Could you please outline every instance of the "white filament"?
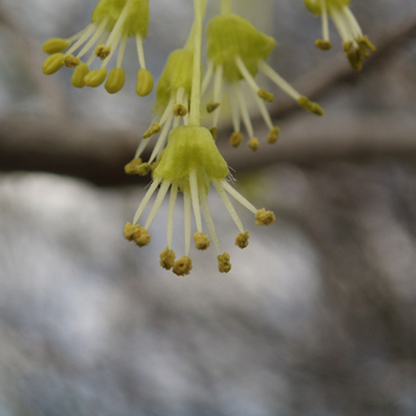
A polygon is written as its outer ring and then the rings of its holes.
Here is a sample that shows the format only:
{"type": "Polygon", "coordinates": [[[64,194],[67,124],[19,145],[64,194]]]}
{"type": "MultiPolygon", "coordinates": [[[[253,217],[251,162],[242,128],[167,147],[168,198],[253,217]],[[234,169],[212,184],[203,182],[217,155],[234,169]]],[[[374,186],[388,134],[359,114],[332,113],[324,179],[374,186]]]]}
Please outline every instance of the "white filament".
{"type": "Polygon", "coordinates": [[[157,214],[162,204],[168,190],[171,183],[171,182],[167,181],[163,181],[160,188],[157,196],[151,211],[144,227],[147,231],[157,214]]]}
{"type": "Polygon", "coordinates": [[[258,64],[259,69],[270,79],[281,89],[287,94],[296,100],[298,100],[301,96],[293,87],[278,74],[264,61],[262,59],[258,64]]]}
{"type": "Polygon", "coordinates": [[[174,214],[174,210],[176,202],[178,191],[178,184],[174,181],[172,184],[169,202],[168,216],[167,231],[167,242],[169,250],[171,249],[172,245],[173,234],[174,214]]]}
{"type": "Polygon", "coordinates": [[[224,189],[226,191],[237,201],[247,209],[255,214],[258,212],[257,208],[253,205],[239,193],[225,180],[222,180],[220,183],[224,189]]]}
{"type": "Polygon", "coordinates": [[[213,180],[214,187],[215,187],[227,210],[237,226],[241,233],[244,233],[244,229],[241,221],[231,202],[225,192],[222,182],[217,180],[213,180]]]}
{"type": "Polygon", "coordinates": [[[134,217],[133,224],[136,224],[143,212],[150,199],[161,181],[161,179],[155,179],[140,204],[138,208],[134,217]]]}

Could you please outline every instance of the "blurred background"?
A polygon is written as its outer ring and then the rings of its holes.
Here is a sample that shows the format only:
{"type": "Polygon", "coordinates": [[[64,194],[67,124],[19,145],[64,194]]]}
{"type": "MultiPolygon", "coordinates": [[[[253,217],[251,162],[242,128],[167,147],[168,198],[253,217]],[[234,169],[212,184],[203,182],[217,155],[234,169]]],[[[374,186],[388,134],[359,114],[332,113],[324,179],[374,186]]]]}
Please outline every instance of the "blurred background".
{"type": "MultiPolygon", "coordinates": [[[[294,86],[324,107],[326,115],[322,119],[300,110],[275,88],[276,102],[268,107],[282,131],[278,144],[268,145],[262,120],[253,115],[261,147],[255,155],[244,144],[237,150],[229,147],[230,120],[224,118],[217,144],[234,172],[237,189],[256,205],[275,211],[277,223],[264,229],[255,227],[251,214],[237,208],[251,234],[250,245],[244,252],[234,246],[235,226],[214,191],[209,198],[222,245],[231,254],[232,270],[227,276],[218,274],[214,247],[203,253],[192,252],[194,267],[191,275],[180,278],[158,267],[159,253],[166,245],[166,205],[151,228],[152,244],[140,250],[121,236],[124,223],[131,220],[144,193],[147,180],[124,175],[123,166],[132,159],[140,137],[149,125],[155,94],[140,100],[134,92],[138,64],[133,42],[129,42],[125,59],[126,87],[112,97],[103,88],[76,90],[70,86],[71,71],[64,69],[49,77],[43,76],[41,44],[50,37],[69,36],[87,26],[96,0],[0,0],[0,416],[204,416],[354,416],[415,416],[416,412],[416,7],[414,0],[352,1],[352,10],[378,50],[357,75],[348,67],[338,35],[330,26],[334,48],[328,52],[317,51],[312,42],[320,35],[320,19],[312,16],[298,0],[235,0],[236,9],[279,42],[269,63],[294,86]]],[[[152,20],[144,47],[148,67],[157,79],[169,52],[184,45],[193,18],[192,0],[150,0],[152,20]]],[[[178,211],[174,240],[178,254],[183,246],[181,215],[178,211]]],[[[218,1],[211,0],[207,17],[218,12],[218,1]]]]}

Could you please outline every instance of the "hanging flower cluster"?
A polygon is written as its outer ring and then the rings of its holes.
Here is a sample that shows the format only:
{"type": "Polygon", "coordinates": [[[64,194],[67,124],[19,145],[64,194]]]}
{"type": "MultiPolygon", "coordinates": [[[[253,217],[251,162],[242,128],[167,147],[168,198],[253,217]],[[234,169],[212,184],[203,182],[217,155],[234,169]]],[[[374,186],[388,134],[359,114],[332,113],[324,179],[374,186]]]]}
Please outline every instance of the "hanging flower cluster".
{"type": "MultiPolygon", "coordinates": [[[[230,255],[221,249],[208,201],[210,189],[215,189],[238,229],[234,244],[242,249],[248,246],[249,231],[245,229],[231,201],[237,201],[254,215],[255,225],[269,225],[275,221],[274,213],[263,208],[259,210],[234,189],[230,180],[228,165],[216,146],[219,116],[224,102],[230,103],[233,131],[229,143],[236,148],[243,142],[242,124],[248,136],[248,146],[255,151],[261,145],[254,132],[249,113],[249,99],[254,101],[269,131],[267,143],[277,142],[280,129],[273,121],[265,103],[274,102],[274,94],[259,86],[255,76],[261,72],[302,107],[312,113],[322,117],[322,108],[297,91],[266,62],[276,44],[275,39],[261,32],[247,20],[232,12],[231,0],[221,0],[221,14],[212,18],[206,26],[207,56],[208,64],[204,75],[201,59],[203,20],[208,0],[194,0],[195,20],[186,45],[170,54],[157,85],[153,119],[139,144],[134,159],[125,166],[125,173],[145,176],[152,172],[152,183],[140,204],[132,222],[127,222],[124,229],[124,237],[142,247],[147,246],[151,239],[149,229],[168,193],[167,245],[160,254],[160,265],[180,276],[189,274],[192,268],[190,252],[192,236],[197,250],[207,250],[212,242],[218,253],[218,271],[228,273],[231,269],[230,255]],[[183,193],[183,205],[185,248],[178,260],[174,251],[173,230],[175,209],[179,193],[183,193]],[[205,110],[212,115],[211,129],[201,126],[201,97],[208,91],[211,84],[210,101],[205,110]],[[144,150],[157,138],[147,161],[142,160],[144,150]],[[154,195],[156,196],[146,221],[142,222],[144,212],[154,195]],[[192,211],[196,232],[192,233],[192,211]]],[[[149,95],[153,88],[152,74],[146,69],[142,42],[146,36],[149,23],[149,0],[100,0],[92,15],[91,22],[85,29],[68,39],[54,38],[44,43],[43,51],[49,54],[43,65],[43,72],[49,76],[64,66],[73,68],[72,85],[77,88],[98,86],[105,82],[105,89],[111,94],[118,92],[124,85],[125,75],[122,64],[127,39],[132,36],[136,42],[140,68],[138,72],[136,91],[139,96],[149,95]],[[107,74],[107,66],[118,49],[116,65],[107,74]],[[89,69],[97,57],[101,62],[99,69],[89,69]]],[[[332,46],[329,40],[328,15],[332,18],[343,40],[343,47],[354,70],[361,70],[363,61],[375,48],[361,30],[349,7],[350,0],[304,0],[306,6],[313,14],[322,16],[323,38],[316,41],[318,47],[325,50],[332,46]]]]}
{"type": "Polygon", "coordinates": [[[332,48],[332,44],[329,37],[328,17],[330,15],[343,41],[343,48],[351,65],[354,70],[361,71],[364,59],[369,57],[370,52],[375,52],[376,48],[370,41],[367,36],[364,36],[360,26],[349,7],[351,0],[304,0],[306,7],[314,14],[322,17],[322,30],[323,38],[315,40],[315,45],[322,50],[328,50],[332,48]]]}
{"type": "Polygon", "coordinates": [[[93,12],[90,24],[78,33],[67,39],[57,38],[50,39],[43,44],[43,52],[50,54],[43,64],[43,73],[49,75],[54,73],[64,66],[74,68],[71,84],[76,88],[91,87],[96,87],[102,84],[106,79],[105,88],[110,94],[120,91],[124,85],[125,75],[122,65],[123,58],[128,37],[134,37],[136,41],[140,67],[137,84],[136,91],[139,96],[149,95],[153,88],[153,79],[150,72],[146,71],[142,40],[146,37],[149,21],[149,7],[148,0],[101,0],[93,12]],[[118,48],[118,53],[116,65],[110,72],[107,79],[107,65],[118,48]],[[96,57],[102,61],[99,69],[90,71],[90,66],[96,57]],[[85,62],[80,59],[89,54],[85,62]]]}

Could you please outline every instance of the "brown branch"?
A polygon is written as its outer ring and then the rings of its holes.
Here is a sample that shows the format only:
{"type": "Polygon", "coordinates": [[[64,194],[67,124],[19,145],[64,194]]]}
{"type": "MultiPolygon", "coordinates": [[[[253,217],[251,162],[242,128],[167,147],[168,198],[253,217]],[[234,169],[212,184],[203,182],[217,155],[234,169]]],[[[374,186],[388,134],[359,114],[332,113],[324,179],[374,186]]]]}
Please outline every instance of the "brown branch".
{"type": "MultiPolygon", "coordinates": [[[[0,132],[0,165],[2,170],[46,171],[80,177],[102,186],[111,186],[138,182],[139,177],[130,177],[124,174],[123,167],[132,157],[137,139],[137,133],[117,132],[66,121],[67,124],[39,121],[41,120],[3,120],[0,132]]],[[[230,148],[226,142],[220,143],[220,150],[231,167],[239,171],[281,161],[300,163],[310,163],[339,158],[355,158],[374,154],[404,157],[416,157],[416,121],[412,116],[393,113],[383,114],[361,114],[353,118],[332,116],[330,126],[323,120],[304,113],[282,124],[285,134],[275,145],[269,145],[263,142],[256,155],[243,144],[239,149],[230,148]]],[[[267,132],[263,131],[258,137],[265,137],[267,132]]],[[[143,178],[146,183],[149,178],[143,178]]]]}

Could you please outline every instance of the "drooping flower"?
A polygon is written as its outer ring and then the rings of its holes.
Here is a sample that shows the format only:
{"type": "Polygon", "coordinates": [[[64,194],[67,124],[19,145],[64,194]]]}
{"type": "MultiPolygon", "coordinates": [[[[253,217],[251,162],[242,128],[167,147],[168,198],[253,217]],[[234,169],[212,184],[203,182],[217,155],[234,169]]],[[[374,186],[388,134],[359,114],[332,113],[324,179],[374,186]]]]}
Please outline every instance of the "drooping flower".
{"type": "Polygon", "coordinates": [[[364,36],[361,28],[355,17],[349,7],[351,0],[304,0],[306,7],[314,14],[322,17],[322,30],[323,38],[315,40],[315,45],[322,50],[326,50],[331,49],[332,45],[329,36],[328,17],[330,15],[343,41],[343,48],[351,65],[354,70],[361,71],[364,59],[369,57],[370,52],[376,52],[376,47],[370,41],[367,36],[364,36]]]}
{"type": "Polygon", "coordinates": [[[91,23],[81,31],[68,39],[56,38],[50,39],[43,44],[43,52],[50,54],[43,64],[43,73],[49,75],[54,73],[64,66],[75,68],[71,81],[74,87],[81,88],[85,86],[96,87],[102,84],[106,78],[105,88],[110,93],[116,93],[124,86],[125,76],[122,64],[127,38],[134,37],[136,41],[140,68],[137,81],[136,91],[139,96],[149,95],[153,88],[153,79],[151,73],[146,69],[142,41],[146,37],[149,21],[149,9],[148,0],[100,0],[92,14],[91,23]],[[110,72],[107,79],[107,66],[118,47],[118,55],[116,65],[110,72]],[[100,68],[90,71],[90,65],[97,56],[102,60],[100,68]],[[89,53],[86,61],[80,60],[89,53]]]}
{"type": "Polygon", "coordinates": [[[249,146],[255,151],[259,145],[258,139],[254,137],[253,127],[250,119],[247,102],[242,85],[242,81],[247,84],[264,120],[270,131],[267,141],[271,143],[276,142],[280,129],[274,125],[264,102],[274,102],[274,95],[258,86],[255,77],[258,71],[262,72],[274,83],[306,109],[318,115],[323,115],[323,110],[319,105],[310,101],[299,93],[264,61],[269,56],[276,44],[275,40],[256,29],[249,21],[237,15],[230,13],[224,13],[210,20],[207,27],[208,54],[209,64],[202,85],[202,94],[204,94],[213,77],[213,100],[207,107],[207,111],[213,114],[213,126],[211,130],[214,136],[216,135],[221,105],[223,101],[224,93],[226,93],[230,102],[234,132],[231,137],[230,144],[235,147],[239,146],[243,138],[241,131],[241,118],[250,137],[249,146]]]}
{"type": "Polygon", "coordinates": [[[155,114],[154,118],[149,129],[145,132],[136,152],[134,159],[125,168],[126,173],[133,174],[146,175],[150,170],[152,165],[161,154],[165,147],[173,120],[173,127],[179,126],[180,122],[187,126],[189,120],[188,111],[189,103],[192,87],[193,61],[194,55],[191,49],[187,47],[173,51],[169,56],[164,69],[157,84],[157,99],[153,110],[155,114]],[[141,156],[144,151],[150,142],[152,136],[160,133],[149,159],[147,163],[142,163],[141,156]]]}
{"type": "Polygon", "coordinates": [[[211,239],[218,252],[218,268],[220,272],[228,272],[231,268],[230,257],[228,253],[222,251],[210,210],[207,197],[212,183],[218,193],[239,231],[234,243],[242,249],[248,246],[249,232],[244,229],[243,225],[230,200],[229,195],[240,203],[255,215],[256,225],[268,225],[274,222],[275,218],[273,213],[264,209],[258,210],[227,182],[228,170],[227,164],[219,152],[211,133],[208,129],[198,126],[180,126],[175,128],[170,132],[167,146],[159,163],[153,174],[153,182],[139,206],[132,223],[127,223],[124,230],[125,238],[130,241],[135,241],[138,246],[142,247],[150,243],[150,235],[148,231],[170,189],[167,229],[167,246],[160,255],[160,263],[162,267],[179,275],[188,275],[192,268],[192,261],[189,255],[191,240],[191,210],[194,213],[196,228],[193,238],[197,249],[203,250],[208,249],[211,239]],[[173,232],[174,212],[179,189],[184,194],[184,221],[185,243],[184,255],[177,261],[173,249],[173,232]],[[152,196],[159,187],[157,196],[146,222],[144,226],[137,224],[141,217],[152,196]],[[204,218],[210,237],[203,232],[202,217],[204,218]]]}

